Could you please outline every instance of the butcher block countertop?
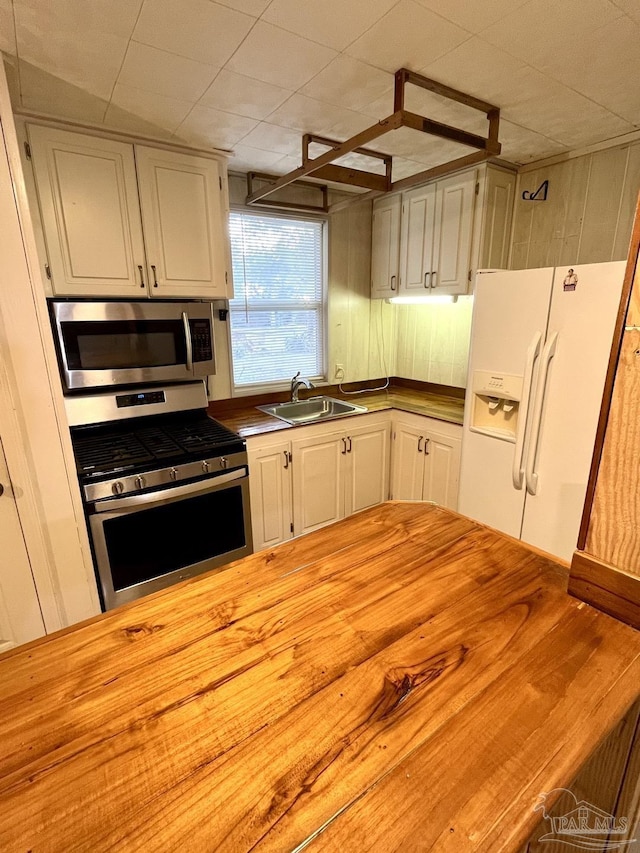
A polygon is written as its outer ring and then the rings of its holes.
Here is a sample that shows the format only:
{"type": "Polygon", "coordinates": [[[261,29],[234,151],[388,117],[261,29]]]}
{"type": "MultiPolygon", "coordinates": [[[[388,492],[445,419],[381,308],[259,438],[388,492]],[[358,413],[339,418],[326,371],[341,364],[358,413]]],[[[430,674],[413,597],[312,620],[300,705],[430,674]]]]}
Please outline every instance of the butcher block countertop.
{"type": "Polygon", "coordinates": [[[437,851],[443,853],[518,851],[537,823],[537,795],[565,784],[640,694],[640,634],[566,594],[566,572],[548,558],[452,512],[424,504],[389,502],[312,534],[249,557],[226,570],[194,579],[0,657],[0,850],[11,851],[229,851],[437,851]]]}
{"type": "MultiPolygon", "coordinates": [[[[393,386],[388,390],[347,395],[336,390],[334,386],[330,388],[317,388],[309,392],[300,391],[300,399],[324,394],[339,399],[343,399],[365,407],[370,412],[375,412],[393,409],[427,416],[452,423],[463,424],[464,399],[397,386],[393,386]]],[[[238,400],[234,400],[235,408],[226,408],[224,402],[212,402],[209,406],[209,414],[224,425],[244,438],[300,427],[305,424],[293,425],[260,411],[255,405],[237,406],[238,400]]],[[[359,415],[348,415],[349,420],[359,415]]],[[[331,419],[328,424],[340,419],[331,419]]],[[[284,399],[286,395],[278,395],[284,399]]]]}

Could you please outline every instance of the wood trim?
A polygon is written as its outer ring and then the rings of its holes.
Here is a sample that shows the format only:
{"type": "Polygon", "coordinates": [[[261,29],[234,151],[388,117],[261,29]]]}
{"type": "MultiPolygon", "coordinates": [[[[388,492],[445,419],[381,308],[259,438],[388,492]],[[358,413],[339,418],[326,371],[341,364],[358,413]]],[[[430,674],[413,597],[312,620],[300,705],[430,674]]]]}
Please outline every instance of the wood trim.
{"type": "Polygon", "coordinates": [[[389,190],[390,184],[385,175],[382,175],[354,168],[341,166],[335,164],[331,164],[320,168],[314,172],[314,176],[321,180],[344,183],[361,187],[383,193],[389,190]]]}
{"type": "Polygon", "coordinates": [[[492,154],[496,155],[500,153],[501,148],[500,144],[489,139],[431,119],[426,118],[418,114],[404,110],[401,113],[403,126],[478,149],[488,151],[492,154]]]}
{"type": "Polygon", "coordinates": [[[590,471],[577,546],[579,551],[584,550],[587,538],[598,476],[614,388],[616,373],[622,345],[626,318],[630,303],[637,263],[640,252],[640,193],[639,193],[620,303],[617,316],[603,393],[590,471]]]}
{"type": "Polygon", "coordinates": [[[575,551],[572,561],[570,571],[568,593],[592,605],[598,609],[640,630],[640,576],[632,575],[601,561],[594,557],[581,551],[575,551]]]}
{"type": "MultiPolygon", "coordinates": [[[[403,88],[406,83],[413,84],[447,98],[456,101],[486,114],[497,109],[494,105],[479,99],[405,68],[401,68],[395,73],[396,95],[400,84],[403,88]]],[[[393,109],[402,109],[397,100],[393,109]]]]}

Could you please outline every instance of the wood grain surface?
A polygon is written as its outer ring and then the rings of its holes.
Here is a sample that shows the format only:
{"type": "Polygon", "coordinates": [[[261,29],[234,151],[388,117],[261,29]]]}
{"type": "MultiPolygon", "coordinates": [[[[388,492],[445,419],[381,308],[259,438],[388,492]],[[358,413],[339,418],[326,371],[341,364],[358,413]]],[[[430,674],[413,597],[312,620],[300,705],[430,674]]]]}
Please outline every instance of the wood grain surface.
{"type": "Polygon", "coordinates": [[[640,634],[566,594],[566,574],[556,563],[483,526],[434,505],[389,502],[234,564],[225,572],[202,576],[0,657],[0,848],[4,851],[237,851],[335,850],[518,851],[538,822],[537,795],[570,782],[592,751],[619,722],[640,693],[640,634]]]}
{"type": "Polygon", "coordinates": [[[590,604],[639,630],[640,630],[640,574],[629,574],[584,552],[575,551],[571,564],[568,590],[570,594],[590,604]]]}

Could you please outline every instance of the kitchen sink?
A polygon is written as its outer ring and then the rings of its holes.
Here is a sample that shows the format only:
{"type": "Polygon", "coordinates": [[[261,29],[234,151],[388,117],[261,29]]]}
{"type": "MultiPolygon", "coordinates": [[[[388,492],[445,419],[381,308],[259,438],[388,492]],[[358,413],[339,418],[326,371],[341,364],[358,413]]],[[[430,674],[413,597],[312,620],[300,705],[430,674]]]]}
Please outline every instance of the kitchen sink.
{"type": "Polygon", "coordinates": [[[256,407],[264,412],[291,424],[296,424],[322,421],[368,411],[366,407],[360,406],[325,396],[318,396],[295,402],[288,402],[271,405],[260,406],[256,407]]]}

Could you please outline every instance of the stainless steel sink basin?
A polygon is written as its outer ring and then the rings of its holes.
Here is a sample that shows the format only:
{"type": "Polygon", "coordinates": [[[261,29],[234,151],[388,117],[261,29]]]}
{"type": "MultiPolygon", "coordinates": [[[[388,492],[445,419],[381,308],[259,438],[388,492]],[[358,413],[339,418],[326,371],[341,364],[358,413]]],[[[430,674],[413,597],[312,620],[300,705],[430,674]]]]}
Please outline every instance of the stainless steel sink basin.
{"type": "Polygon", "coordinates": [[[368,411],[366,407],[360,406],[325,396],[318,396],[292,403],[288,402],[271,405],[259,406],[258,409],[291,424],[307,423],[327,420],[368,411]]]}

